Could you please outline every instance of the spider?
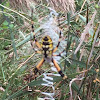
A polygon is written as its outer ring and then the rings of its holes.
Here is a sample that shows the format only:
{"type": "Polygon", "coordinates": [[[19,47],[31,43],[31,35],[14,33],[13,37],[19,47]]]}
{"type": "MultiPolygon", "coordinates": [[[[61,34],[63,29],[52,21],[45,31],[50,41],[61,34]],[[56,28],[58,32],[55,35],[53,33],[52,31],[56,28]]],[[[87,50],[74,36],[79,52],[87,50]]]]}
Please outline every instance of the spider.
{"type": "MultiPolygon", "coordinates": [[[[35,52],[43,55],[43,57],[36,67],[35,66],[34,73],[36,76],[37,72],[38,72],[45,61],[50,62],[51,61],[54,65],[56,68],[58,72],[64,80],[65,79],[68,77],[65,75],[64,75],[61,69],[57,63],[53,58],[53,56],[58,56],[53,54],[53,52],[54,54],[57,50],[60,44],[61,38],[61,31],[60,31],[58,44],[57,45],[54,49],[53,47],[53,43],[51,38],[49,38],[51,37],[47,35],[42,38],[41,43],[41,44],[38,42],[35,36],[34,27],[33,22],[33,20],[31,24],[32,26],[33,38],[34,38],[36,46],[42,51],[36,51],[35,49],[35,52]]],[[[60,57],[60,52],[59,55],[60,57]]]]}

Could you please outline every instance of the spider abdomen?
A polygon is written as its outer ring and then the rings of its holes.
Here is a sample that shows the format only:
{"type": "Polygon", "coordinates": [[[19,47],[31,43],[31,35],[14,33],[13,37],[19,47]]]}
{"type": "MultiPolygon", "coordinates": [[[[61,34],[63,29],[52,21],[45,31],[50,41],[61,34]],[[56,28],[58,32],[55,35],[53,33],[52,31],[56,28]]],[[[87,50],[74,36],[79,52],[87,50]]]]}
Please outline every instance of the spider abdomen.
{"type": "Polygon", "coordinates": [[[52,39],[48,36],[44,36],[42,39],[41,45],[43,54],[46,59],[47,57],[52,55],[53,45],[52,39]]]}

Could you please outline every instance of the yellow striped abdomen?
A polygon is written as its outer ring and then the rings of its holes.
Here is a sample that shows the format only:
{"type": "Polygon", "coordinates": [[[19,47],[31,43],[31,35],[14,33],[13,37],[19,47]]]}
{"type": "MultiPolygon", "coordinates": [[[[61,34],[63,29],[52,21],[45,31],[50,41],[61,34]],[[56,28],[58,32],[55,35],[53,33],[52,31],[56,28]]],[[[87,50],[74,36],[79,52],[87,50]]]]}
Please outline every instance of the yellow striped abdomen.
{"type": "Polygon", "coordinates": [[[53,46],[52,38],[51,40],[50,36],[44,36],[42,39],[41,45],[43,54],[46,59],[49,55],[51,58],[52,54],[53,46]]]}

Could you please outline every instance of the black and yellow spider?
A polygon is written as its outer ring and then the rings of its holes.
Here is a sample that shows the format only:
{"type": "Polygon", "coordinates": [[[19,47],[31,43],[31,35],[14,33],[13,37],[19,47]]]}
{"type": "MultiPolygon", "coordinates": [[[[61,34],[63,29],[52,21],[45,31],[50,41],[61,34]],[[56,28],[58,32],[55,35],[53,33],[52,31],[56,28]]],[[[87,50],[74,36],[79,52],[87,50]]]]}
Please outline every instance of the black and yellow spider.
{"type": "Polygon", "coordinates": [[[42,38],[41,44],[38,42],[35,36],[34,28],[33,21],[32,21],[31,25],[32,23],[32,25],[33,38],[34,38],[36,46],[42,51],[34,51],[36,52],[43,55],[43,58],[42,59],[35,68],[34,71],[35,76],[40,69],[44,62],[50,60],[48,61],[52,61],[58,72],[64,80],[65,79],[67,78],[66,74],[65,76],[62,71],[61,70],[61,69],[57,63],[53,58],[53,56],[56,56],[52,54],[55,52],[56,52],[59,46],[61,39],[61,31],[60,31],[58,44],[57,45],[54,49],[53,47],[53,43],[51,38],[49,38],[51,37],[47,35],[42,38]]]}

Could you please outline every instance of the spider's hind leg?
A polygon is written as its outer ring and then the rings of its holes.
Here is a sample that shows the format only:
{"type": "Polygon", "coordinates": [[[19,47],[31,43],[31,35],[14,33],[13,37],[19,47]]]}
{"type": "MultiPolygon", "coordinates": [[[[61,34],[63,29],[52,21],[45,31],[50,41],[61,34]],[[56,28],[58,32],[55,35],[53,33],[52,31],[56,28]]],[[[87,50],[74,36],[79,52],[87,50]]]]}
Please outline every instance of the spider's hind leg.
{"type": "Polygon", "coordinates": [[[62,71],[61,70],[61,69],[57,63],[53,58],[52,61],[58,72],[64,80],[65,79],[67,78],[66,74],[65,76],[62,71]]]}
{"type": "Polygon", "coordinates": [[[36,68],[35,67],[34,71],[35,76],[39,70],[36,68]]]}
{"type": "Polygon", "coordinates": [[[43,57],[42,59],[35,68],[34,71],[34,75],[36,75],[38,71],[39,71],[45,60],[44,59],[43,57]]]}

